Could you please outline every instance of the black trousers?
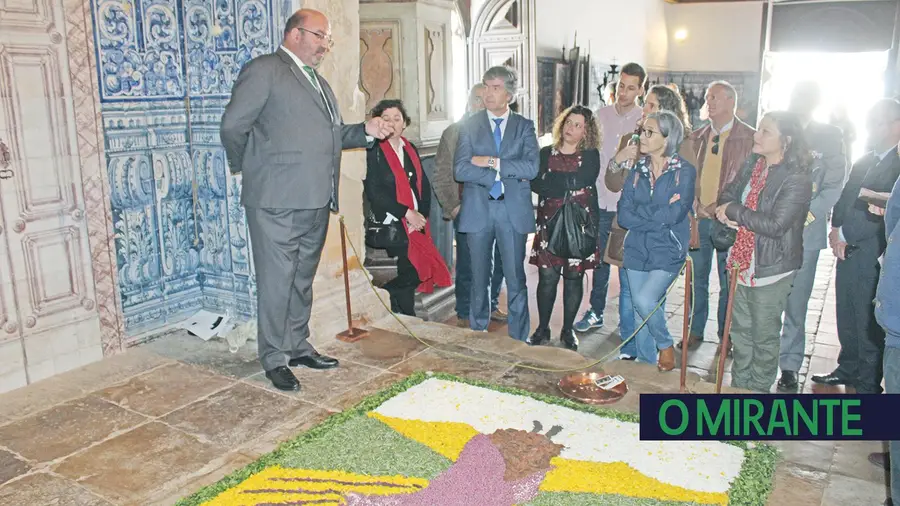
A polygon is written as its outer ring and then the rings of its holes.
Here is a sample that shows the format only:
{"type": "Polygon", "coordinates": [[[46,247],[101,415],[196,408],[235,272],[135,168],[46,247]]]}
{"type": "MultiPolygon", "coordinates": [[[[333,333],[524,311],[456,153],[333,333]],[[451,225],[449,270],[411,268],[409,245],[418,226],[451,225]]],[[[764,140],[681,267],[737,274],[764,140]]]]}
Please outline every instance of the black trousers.
{"type": "Polygon", "coordinates": [[[390,296],[392,312],[411,316],[415,316],[415,295],[416,289],[421,282],[419,278],[416,270],[409,260],[407,250],[398,251],[397,250],[388,252],[397,256],[397,276],[382,287],[389,292],[390,296]]]}
{"type": "Polygon", "coordinates": [[[838,262],[836,277],[836,311],[838,334],[841,349],[837,360],[838,366],[834,373],[838,376],[852,383],[859,394],[882,394],[883,362],[885,336],[884,331],[877,323],[874,316],[874,302],[880,270],[878,259],[880,254],[875,244],[864,244],[847,259],[838,262]]]}

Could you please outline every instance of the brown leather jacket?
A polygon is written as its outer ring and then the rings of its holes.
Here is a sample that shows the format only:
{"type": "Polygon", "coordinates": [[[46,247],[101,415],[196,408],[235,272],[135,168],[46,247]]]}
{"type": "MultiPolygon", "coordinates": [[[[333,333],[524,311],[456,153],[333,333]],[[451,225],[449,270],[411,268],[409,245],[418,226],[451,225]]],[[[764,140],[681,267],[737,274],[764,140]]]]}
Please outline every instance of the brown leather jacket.
{"type": "MultiPolygon", "coordinates": [[[[733,125],[723,147],[723,159],[718,193],[721,194],[723,190],[737,175],[750,155],[753,144],[753,136],[756,130],[735,117],[733,125]]],[[[715,203],[711,204],[704,209],[699,207],[703,166],[708,143],[711,138],[711,124],[707,124],[693,132],[689,137],[693,141],[697,171],[697,186],[695,198],[698,218],[712,218],[715,214],[715,203]]]]}

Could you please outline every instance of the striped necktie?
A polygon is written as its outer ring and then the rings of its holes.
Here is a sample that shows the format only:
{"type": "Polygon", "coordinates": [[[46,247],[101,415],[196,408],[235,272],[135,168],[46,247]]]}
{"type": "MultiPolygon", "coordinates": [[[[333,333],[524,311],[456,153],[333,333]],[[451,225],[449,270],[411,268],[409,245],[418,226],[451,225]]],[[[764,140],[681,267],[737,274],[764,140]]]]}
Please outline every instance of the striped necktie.
{"type": "Polygon", "coordinates": [[[320,86],[314,70],[308,65],[304,65],[302,68],[309,77],[312,84],[316,90],[319,94],[332,120],[334,120],[334,112],[325,94],[320,86]]]}

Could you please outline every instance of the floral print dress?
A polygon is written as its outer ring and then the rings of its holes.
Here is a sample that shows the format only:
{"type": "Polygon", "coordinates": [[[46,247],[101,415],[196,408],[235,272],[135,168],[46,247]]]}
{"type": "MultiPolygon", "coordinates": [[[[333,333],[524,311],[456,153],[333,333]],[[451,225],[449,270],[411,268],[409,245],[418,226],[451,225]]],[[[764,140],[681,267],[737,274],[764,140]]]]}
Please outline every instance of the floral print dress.
{"type": "MultiPolygon", "coordinates": [[[[539,200],[536,219],[536,232],[534,236],[529,263],[542,268],[560,267],[569,272],[583,273],[588,270],[596,268],[602,260],[602,254],[598,244],[596,252],[584,259],[567,259],[559,257],[547,251],[548,241],[551,232],[546,225],[565,202],[565,198],[557,197],[546,197],[539,194],[539,200]]],[[[549,157],[547,172],[554,172],[577,173],[583,161],[583,153],[564,154],[553,148],[549,157]]],[[[596,203],[597,199],[595,187],[587,187],[571,192],[571,200],[584,207],[587,211],[592,222],[596,223],[597,217],[592,203],[596,203]]]]}

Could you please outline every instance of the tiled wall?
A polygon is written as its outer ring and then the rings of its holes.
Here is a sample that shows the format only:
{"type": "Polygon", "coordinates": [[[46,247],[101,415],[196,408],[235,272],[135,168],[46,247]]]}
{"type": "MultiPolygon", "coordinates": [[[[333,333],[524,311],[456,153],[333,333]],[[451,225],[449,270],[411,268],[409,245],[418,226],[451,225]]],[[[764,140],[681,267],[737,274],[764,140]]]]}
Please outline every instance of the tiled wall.
{"type": "Polygon", "coordinates": [[[232,309],[246,317],[255,313],[255,291],[245,219],[239,200],[240,184],[229,174],[217,128],[231,88],[243,64],[255,56],[272,51],[280,37],[283,20],[293,7],[289,0],[92,0],[92,12],[102,118],[113,220],[119,285],[128,337],[182,318],[203,307],[214,310],[232,309]]]}

